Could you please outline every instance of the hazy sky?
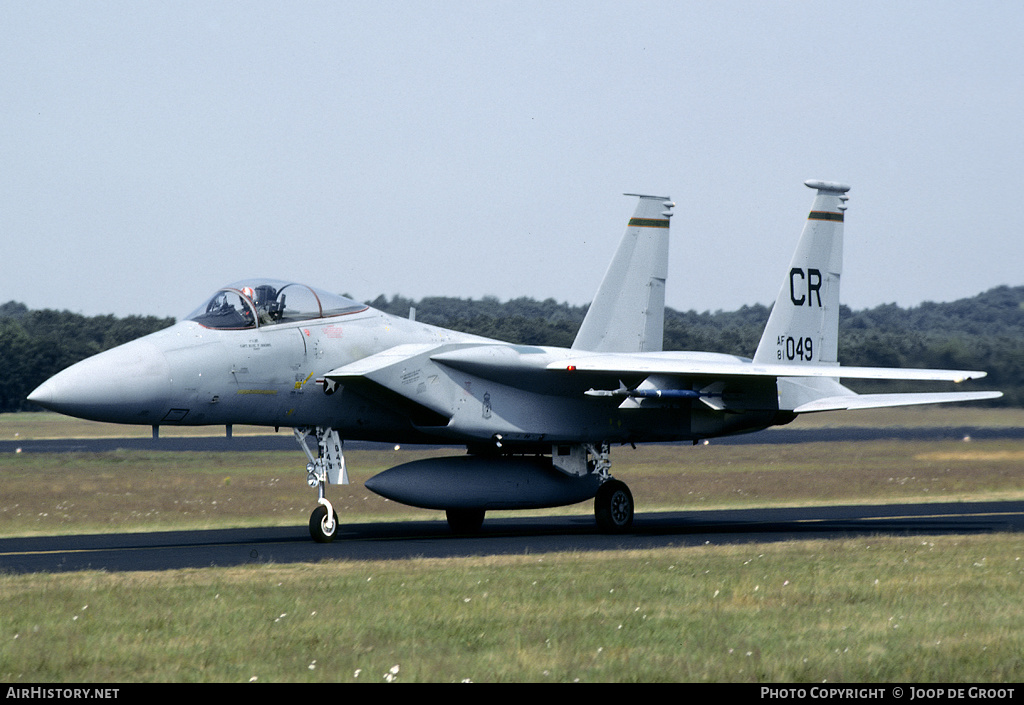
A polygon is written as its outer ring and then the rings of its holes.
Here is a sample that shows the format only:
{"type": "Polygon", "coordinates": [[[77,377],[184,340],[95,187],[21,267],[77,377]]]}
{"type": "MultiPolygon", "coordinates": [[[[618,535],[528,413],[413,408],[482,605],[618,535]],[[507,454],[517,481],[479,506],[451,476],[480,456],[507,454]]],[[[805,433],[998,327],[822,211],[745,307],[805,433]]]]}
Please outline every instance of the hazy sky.
{"type": "Polygon", "coordinates": [[[1024,235],[1019,218],[1024,190],[1024,13],[1023,2],[767,2],[430,1],[312,2],[61,2],[0,0],[0,300],[92,314],[184,316],[222,284],[254,275],[296,280],[366,300],[382,294],[553,298],[579,305],[590,301],[635,204],[623,191],[672,196],[675,203],[666,304],[679,310],[726,310],[774,300],[814,194],[801,184],[811,178],[851,183],[842,300],[852,308],[956,300],[1001,284],[1024,285],[1024,235]]]}

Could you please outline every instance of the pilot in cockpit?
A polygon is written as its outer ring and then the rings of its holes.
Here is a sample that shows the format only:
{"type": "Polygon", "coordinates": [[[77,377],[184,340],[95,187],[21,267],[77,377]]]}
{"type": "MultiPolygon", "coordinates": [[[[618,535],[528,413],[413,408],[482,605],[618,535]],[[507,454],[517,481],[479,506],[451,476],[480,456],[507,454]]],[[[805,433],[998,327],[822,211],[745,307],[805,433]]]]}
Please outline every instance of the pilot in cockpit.
{"type": "Polygon", "coordinates": [[[242,291],[253,303],[258,315],[260,324],[271,324],[280,321],[284,308],[284,297],[278,300],[276,290],[272,286],[264,284],[254,287],[243,287],[242,291]]]}

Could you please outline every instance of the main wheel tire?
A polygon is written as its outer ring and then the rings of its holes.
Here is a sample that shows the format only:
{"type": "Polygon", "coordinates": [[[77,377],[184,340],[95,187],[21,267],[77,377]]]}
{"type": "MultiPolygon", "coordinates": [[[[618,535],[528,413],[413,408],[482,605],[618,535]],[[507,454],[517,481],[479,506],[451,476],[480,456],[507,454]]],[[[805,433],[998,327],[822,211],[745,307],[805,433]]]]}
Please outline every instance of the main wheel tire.
{"type": "Polygon", "coordinates": [[[458,535],[471,535],[479,533],[485,516],[485,510],[481,509],[450,509],[446,511],[447,521],[452,532],[458,535]]]}
{"type": "Polygon", "coordinates": [[[310,517],[309,526],[311,536],[313,540],[319,543],[330,543],[338,533],[338,517],[337,512],[333,512],[333,526],[328,530],[327,525],[327,509],[322,505],[318,505],[313,511],[310,517]]]}
{"type": "Polygon", "coordinates": [[[609,480],[601,485],[595,498],[595,517],[599,530],[605,533],[622,533],[628,530],[632,525],[634,513],[634,502],[630,491],[625,483],[617,480],[609,480]]]}

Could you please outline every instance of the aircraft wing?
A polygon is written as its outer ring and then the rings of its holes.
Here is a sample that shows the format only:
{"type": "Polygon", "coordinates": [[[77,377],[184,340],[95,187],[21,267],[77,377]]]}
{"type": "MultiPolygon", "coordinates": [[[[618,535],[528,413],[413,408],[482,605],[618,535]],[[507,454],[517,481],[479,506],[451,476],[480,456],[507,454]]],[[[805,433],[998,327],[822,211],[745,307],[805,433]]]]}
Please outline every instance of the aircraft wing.
{"type": "Polygon", "coordinates": [[[789,409],[796,413],[850,409],[860,409],[992,399],[1001,396],[1000,392],[969,392],[858,394],[833,381],[839,379],[905,380],[958,382],[986,377],[984,371],[859,367],[824,364],[759,363],[729,355],[677,352],[625,353],[588,353],[559,348],[474,343],[468,344],[403,344],[330,371],[324,375],[325,392],[339,384],[405,415],[417,426],[443,426],[451,420],[454,406],[446,368],[541,394],[623,398],[624,409],[646,400],[696,399],[716,410],[739,408],[751,402],[746,392],[757,395],[774,388],[776,380],[792,379],[806,391],[789,409]],[[622,380],[631,381],[628,389],[622,380]]]}

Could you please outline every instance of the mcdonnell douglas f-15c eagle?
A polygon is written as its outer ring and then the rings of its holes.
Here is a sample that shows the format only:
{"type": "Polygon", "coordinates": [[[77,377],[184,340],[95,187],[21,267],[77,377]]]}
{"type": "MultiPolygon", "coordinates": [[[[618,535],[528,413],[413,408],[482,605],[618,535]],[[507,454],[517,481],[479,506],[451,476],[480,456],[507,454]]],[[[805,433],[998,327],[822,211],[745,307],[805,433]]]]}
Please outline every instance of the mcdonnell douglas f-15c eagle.
{"type": "Polygon", "coordinates": [[[802,413],[991,399],[1001,392],[858,394],[842,385],[839,378],[960,381],[984,376],[985,372],[969,371],[840,367],[837,346],[842,242],[848,185],[808,180],[817,195],[753,359],[715,353],[663,351],[664,293],[672,203],[666,198],[637,194],[638,206],[570,349],[512,344],[393,317],[352,300],[300,284],[268,280],[243,281],[223,288],[177,325],[84,360],[52,377],[32,392],[28,399],[56,412],[98,421],[152,425],[254,425],[291,427],[308,458],[307,481],[319,494],[310,522],[311,536],[322,543],[335,538],[339,519],[325,493],[327,484],[348,483],[343,450],[344,439],[467,446],[466,455],[412,461],[386,470],[365,482],[370,490],[401,503],[446,511],[451,529],[462,534],[479,530],[486,510],[554,507],[594,499],[597,524],[605,532],[625,531],[633,521],[633,499],[626,485],[610,476],[611,444],[690,441],[755,431],[790,422],[802,413]],[[315,455],[305,441],[312,434],[318,443],[315,455]]]}

